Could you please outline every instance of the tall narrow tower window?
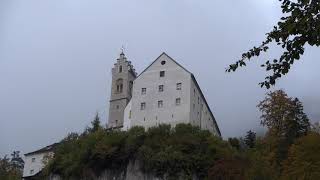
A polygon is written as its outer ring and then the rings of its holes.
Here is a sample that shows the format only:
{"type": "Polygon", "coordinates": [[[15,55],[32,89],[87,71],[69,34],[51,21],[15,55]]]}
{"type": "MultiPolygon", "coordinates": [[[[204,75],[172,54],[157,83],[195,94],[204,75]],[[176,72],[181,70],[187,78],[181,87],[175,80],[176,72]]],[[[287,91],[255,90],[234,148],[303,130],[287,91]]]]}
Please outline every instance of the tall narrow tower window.
{"type": "Polygon", "coordinates": [[[116,93],[122,93],[123,91],[123,79],[118,79],[116,82],[116,88],[117,86],[116,93]]]}
{"type": "Polygon", "coordinates": [[[120,64],[119,69],[119,73],[121,73],[123,68],[122,67],[120,64]]]}

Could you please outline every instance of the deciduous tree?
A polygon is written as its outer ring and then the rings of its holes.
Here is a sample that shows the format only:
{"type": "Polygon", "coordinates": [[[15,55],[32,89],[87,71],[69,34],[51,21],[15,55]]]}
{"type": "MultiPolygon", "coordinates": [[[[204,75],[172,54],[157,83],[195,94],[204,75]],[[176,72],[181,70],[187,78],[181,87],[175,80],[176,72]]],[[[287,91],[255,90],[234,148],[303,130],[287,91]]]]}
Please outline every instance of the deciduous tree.
{"type": "Polygon", "coordinates": [[[294,63],[301,58],[304,53],[305,47],[307,45],[320,47],[320,0],[279,0],[283,4],[281,5],[283,16],[271,32],[267,33],[266,40],[262,42],[260,46],[254,47],[247,52],[242,54],[242,58],[238,61],[228,67],[226,71],[234,71],[242,66],[246,66],[246,62],[256,56],[259,56],[263,52],[267,52],[272,41],[283,49],[282,55],[276,59],[269,59],[263,64],[261,66],[266,68],[266,71],[272,71],[271,75],[267,76],[264,82],[260,83],[261,87],[265,86],[266,88],[270,88],[270,86],[275,84],[276,80],[282,76],[287,74],[294,63]]]}

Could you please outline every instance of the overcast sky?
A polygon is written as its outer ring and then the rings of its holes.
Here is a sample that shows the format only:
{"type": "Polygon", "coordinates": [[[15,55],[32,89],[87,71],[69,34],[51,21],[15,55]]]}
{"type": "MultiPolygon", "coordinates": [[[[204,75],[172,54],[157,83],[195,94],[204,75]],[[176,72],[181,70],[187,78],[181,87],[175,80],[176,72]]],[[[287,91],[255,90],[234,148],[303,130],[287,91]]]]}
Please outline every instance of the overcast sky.
{"type": "MultiPolygon", "coordinates": [[[[267,55],[249,63],[249,66],[234,73],[225,73],[225,68],[240,57],[243,52],[264,40],[266,32],[270,31],[282,14],[278,0],[79,0],[0,0],[0,156],[7,154],[14,150],[20,150],[24,153],[29,152],[58,141],[70,132],[79,132],[89,125],[97,110],[101,115],[103,124],[106,123],[111,77],[111,69],[119,54],[121,46],[124,45],[126,55],[133,63],[139,73],[164,51],[195,75],[215,116],[224,138],[232,136],[241,136],[251,129],[262,132],[259,118],[260,114],[256,107],[259,101],[263,99],[267,91],[257,85],[268,74],[258,66],[267,57],[278,57],[281,51],[275,47],[267,55]]],[[[304,103],[305,110],[312,121],[320,121],[320,87],[319,83],[320,49],[308,47],[300,62],[295,64],[289,75],[279,81],[274,89],[284,89],[290,96],[297,97],[304,103]]]]}

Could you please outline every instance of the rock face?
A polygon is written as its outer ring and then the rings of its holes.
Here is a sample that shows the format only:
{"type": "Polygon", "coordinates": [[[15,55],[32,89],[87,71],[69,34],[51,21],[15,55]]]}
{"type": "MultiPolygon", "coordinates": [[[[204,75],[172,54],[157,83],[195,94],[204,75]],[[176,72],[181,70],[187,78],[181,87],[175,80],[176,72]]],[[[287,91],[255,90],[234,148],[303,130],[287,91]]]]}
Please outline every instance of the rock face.
{"type": "MultiPolygon", "coordinates": [[[[106,170],[97,178],[94,179],[97,180],[164,180],[166,179],[161,179],[156,177],[152,174],[147,174],[143,173],[140,169],[139,163],[137,162],[130,162],[127,167],[125,171],[121,172],[117,172],[110,170],[106,170]]],[[[56,175],[52,175],[49,179],[50,180],[63,180],[60,176],[56,175]]],[[[185,178],[181,177],[179,178],[176,179],[178,180],[185,180],[185,178]]],[[[199,179],[194,176],[192,179],[193,180],[197,180],[199,179]]],[[[88,180],[88,179],[84,177],[80,180],[88,180]]]]}

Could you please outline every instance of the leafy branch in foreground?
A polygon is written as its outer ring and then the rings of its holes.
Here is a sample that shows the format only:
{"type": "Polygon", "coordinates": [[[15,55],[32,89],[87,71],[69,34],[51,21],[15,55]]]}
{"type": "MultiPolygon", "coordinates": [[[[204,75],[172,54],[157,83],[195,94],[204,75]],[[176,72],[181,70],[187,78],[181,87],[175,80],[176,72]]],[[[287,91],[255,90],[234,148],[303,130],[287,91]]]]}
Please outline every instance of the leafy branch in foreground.
{"type": "Polygon", "coordinates": [[[264,86],[268,89],[275,84],[276,80],[282,76],[287,74],[295,61],[299,60],[305,49],[304,47],[307,43],[311,46],[320,46],[320,0],[299,0],[295,1],[285,0],[278,0],[282,2],[281,8],[285,16],[281,18],[281,19],[271,32],[267,33],[266,41],[265,39],[259,47],[254,47],[247,52],[242,54],[242,58],[235,63],[230,65],[226,70],[227,72],[236,71],[239,67],[246,66],[246,61],[248,61],[252,58],[260,55],[260,54],[269,50],[269,44],[272,42],[276,42],[276,44],[284,49],[283,53],[278,59],[268,60],[260,66],[266,68],[266,71],[272,71],[271,75],[267,76],[264,82],[259,83],[262,87],[264,86]]]}

